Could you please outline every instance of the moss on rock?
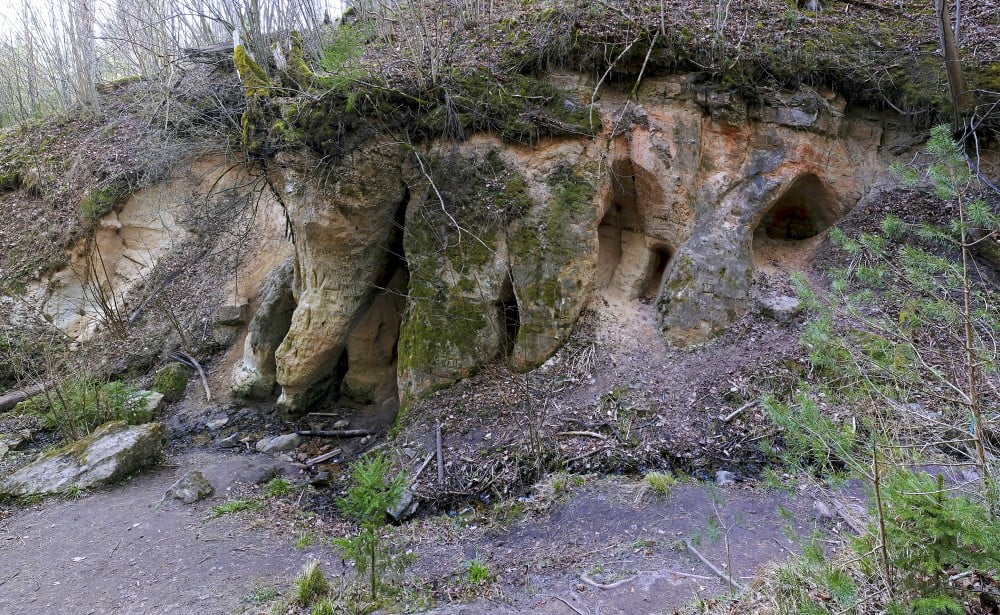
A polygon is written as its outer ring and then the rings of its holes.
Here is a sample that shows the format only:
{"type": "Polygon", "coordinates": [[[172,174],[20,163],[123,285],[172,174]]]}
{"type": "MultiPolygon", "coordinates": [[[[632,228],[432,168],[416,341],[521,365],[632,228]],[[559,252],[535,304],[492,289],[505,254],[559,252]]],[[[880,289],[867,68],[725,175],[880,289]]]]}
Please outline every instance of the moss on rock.
{"type": "Polygon", "coordinates": [[[537,207],[508,234],[520,314],[520,326],[511,359],[515,369],[528,370],[538,366],[550,357],[568,336],[586,298],[586,287],[591,283],[595,269],[596,227],[596,179],[594,171],[586,166],[575,167],[567,166],[556,170],[549,178],[550,198],[544,205],[537,207]]]}
{"type": "Polygon", "coordinates": [[[428,185],[426,194],[418,197],[408,206],[404,237],[404,247],[410,271],[407,305],[400,331],[398,363],[403,401],[421,397],[470,375],[503,352],[505,331],[500,307],[509,281],[505,228],[532,206],[524,178],[506,164],[496,149],[489,148],[466,156],[426,156],[425,166],[435,181],[436,192],[428,185]]]}
{"type": "Polygon", "coordinates": [[[91,188],[80,201],[78,205],[79,212],[84,221],[88,223],[93,224],[106,214],[113,210],[120,198],[116,190],[108,188],[91,188]]]}
{"type": "Polygon", "coordinates": [[[183,395],[186,389],[189,378],[189,371],[187,367],[180,363],[176,362],[172,362],[159,369],[156,373],[151,388],[153,390],[162,394],[165,402],[173,402],[179,400],[183,395]]]}

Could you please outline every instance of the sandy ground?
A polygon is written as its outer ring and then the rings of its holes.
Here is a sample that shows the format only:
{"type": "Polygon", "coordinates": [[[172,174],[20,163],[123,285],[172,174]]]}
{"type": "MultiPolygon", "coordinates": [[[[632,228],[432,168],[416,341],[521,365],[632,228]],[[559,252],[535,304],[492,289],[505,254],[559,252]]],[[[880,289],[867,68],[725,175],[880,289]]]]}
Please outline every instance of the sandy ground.
{"type": "Polygon", "coordinates": [[[17,512],[0,523],[0,613],[45,613],[49,614],[232,613],[255,583],[292,576],[312,554],[309,550],[296,550],[288,540],[276,540],[266,531],[249,529],[245,521],[233,515],[208,520],[212,507],[226,500],[226,489],[237,481],[251,482],[274,472],[271,459],[211,452],[194,452],[168,458],[165,464],[121,487],[69,501],[52,500],[17,512]],[[201,469],[217,489],[212,498],[187,506],[163,497],[168,487],[188,469],[201,469]]]}

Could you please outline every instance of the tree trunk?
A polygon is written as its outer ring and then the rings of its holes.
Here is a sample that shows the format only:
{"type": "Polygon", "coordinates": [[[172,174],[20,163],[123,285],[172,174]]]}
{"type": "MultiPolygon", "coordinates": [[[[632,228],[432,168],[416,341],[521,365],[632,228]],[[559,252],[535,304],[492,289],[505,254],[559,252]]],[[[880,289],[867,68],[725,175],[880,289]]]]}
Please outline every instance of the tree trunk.
{"type": "Polygon", "coordinates": [[[939,25],[939,33],[946,66],[950,93],[953,105],[956,127],[960,122],[965,106],[965,84],[961,69],[958,49],[954,33],[949,24],[950,19],[948,9],[945,0],[936,0],[936,9],[939,25]]]}

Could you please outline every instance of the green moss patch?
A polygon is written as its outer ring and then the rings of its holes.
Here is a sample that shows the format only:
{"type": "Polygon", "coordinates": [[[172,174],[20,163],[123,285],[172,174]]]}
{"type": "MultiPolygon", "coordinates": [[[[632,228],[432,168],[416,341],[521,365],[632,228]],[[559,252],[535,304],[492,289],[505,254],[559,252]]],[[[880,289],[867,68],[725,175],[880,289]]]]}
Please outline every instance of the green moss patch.
{"type": "Polygon", "coordinates": [[[520,305],[520,325],[512,358],[514,368],[525,370],[535,368],[547,359],[569,332],[581,306],[583,271],[593,251],[596,234],[596,177],[592,169],[564,167],[557,170],[549,179],[551,195],[546,205],[529,214],[522,224],[515,225],[508,237],[513,262],[514,280],[520,305]],[[522,261],[517,255],[531,255],[522,261]]]}
{"type": "Polygon", "coordinates": [[[244,87],[246,95],[251,98],[271,95],[274,85],[260,65],[252,58],[247,50],[241,45],[237,45],[234,50],[233,59],[240,79],[244,87]]]}
{"type": "Polygon", "coordinates": [[[404,400],[412,394],[422,396],[472,374],[501,351],[503,334],[497,297],[509,274],[506,264],[500,259],[505,251],[505,230],[511,221],[522,216],[532,205],[524,178],[506,164],[496,150],[487,150],[472,157],[428,155],[424,157],[425,166],[434,180],[437,192],[430,188],[423,202],[410,204],[403,240],[410,273],[407,306],[400,332],[398,365],[400,372],[411,384],[411,389],[403,391],[404,400]]]}
{"type": "Polygon", "coordinates": [[[187,367],[180,363],[174,362],[166,365],[157,371],[151,386],[152,390],[161,393],[164,397],[164,401],[171,402],[179,400],[183,395],[186,389],[189,378],[189,371],[187,367]]]}

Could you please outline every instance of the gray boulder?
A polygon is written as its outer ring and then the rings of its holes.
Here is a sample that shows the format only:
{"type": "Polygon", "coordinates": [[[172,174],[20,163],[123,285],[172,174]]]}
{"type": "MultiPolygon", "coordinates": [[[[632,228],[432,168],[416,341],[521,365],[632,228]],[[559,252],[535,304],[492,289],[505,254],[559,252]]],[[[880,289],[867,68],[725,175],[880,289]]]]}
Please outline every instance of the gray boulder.
{"type": "Polygon", "coordinates": [[[155,414],[163,410],[165,397],[162,393],[155,391],[140,391],[138,394],[144,398],[145,402],[145,411],[151,414],[155,414]]]}
{"type": "Polygon", "coordinates": [[[163,423],[156,422],[133,426],[120,421],[114,421],[101,426],[85,438],[47,454],[37,461],[19,470],[0,482],[0,494],[19,496],[39,494],[54,494],[63,492],[72,487],[86,489],[105,485],[121,479],[151,463],[159,456],[167,440],[167,432],[163,423]]]}
{"type": "Polygon", "coordinates": [[[729,471],[724,470],[720,470],[716,472],[716,485],[721,487],[735,484],[736,480],[736,477],[734,473],[729,471]]]}
{"type": "Polygon", "coordinates": [[[237,303],[225,305],[221,305],[216,308],[214,318],[214,324],[225,326],[239,326],[244,324],[248,321],[249,308],[246,299],[237,303]]]}
{"type": "Polygon", "coordinates": [[[214,488],[201,471],[197,470],[193,470],[188,472],[172,485],[167,491],[167,495],[176,499],[180,500],[185,504],[190,504],[209,496],[214,492],[214,488]]]}
{"type": "Polygon", "coordinates": [[[802,309],[800,302],[796,297],[784,295],[778,296],[771,296],[760,299],[760,304],[761,312],[766,316],[780,323],[788,324],[792,322],[801,315],[802,309]]]}
{"type": "Polygon", "coordinates": [[[256,447],[257,452],[268,453],[288,451],[296,448],[300,445],[301,441],[300,437],[296,434],[286,434],[272,437],[266,437],[257,442],[256,447]]]}
{"type": "Polygon", "coordinates": [[[409,489],[405,489],[395,506],[386,511],[395,521],[402,521],[410,517],[416,513],[419,503],[414,497],[413,493],[409,489]]]}
{"type": "Polygon", "coordinates": [[[0,461],[4,458],[9,451],[18,450],[23,447],[26,442],[30,439],[31,434],[29,430],[24,430],[19,434],[0,434],[0,461]]]}

